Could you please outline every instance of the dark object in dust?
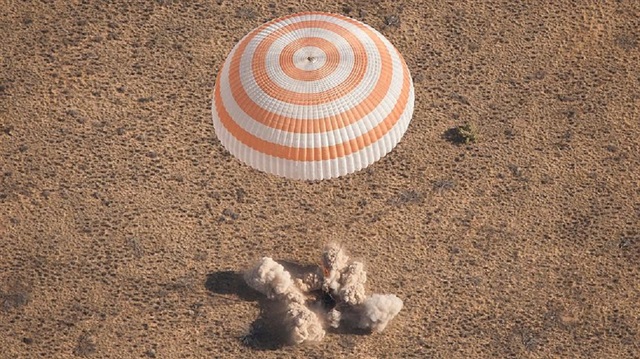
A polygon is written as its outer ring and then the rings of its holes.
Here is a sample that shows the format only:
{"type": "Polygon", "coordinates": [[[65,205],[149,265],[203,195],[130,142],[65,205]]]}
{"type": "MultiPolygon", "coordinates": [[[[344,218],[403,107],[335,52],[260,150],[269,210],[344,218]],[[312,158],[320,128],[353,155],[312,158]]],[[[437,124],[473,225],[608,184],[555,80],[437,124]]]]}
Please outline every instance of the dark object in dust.
{"type": "Polygon", "coordinates": [[[336,299],[329,293],[323,291],[319,291],[319,299],[323,309],[328,312],[329,311],[336,307],[337,303],[336,299]]]}
{"type": "Polygon", "coordinates": [[[444,134],[444,138],[449,141],[456,144],[466,144],[473,143],[477,142],[478,138],[477,132],[474,126],[468,123],[452,128],[448,129],[444,134]]]}

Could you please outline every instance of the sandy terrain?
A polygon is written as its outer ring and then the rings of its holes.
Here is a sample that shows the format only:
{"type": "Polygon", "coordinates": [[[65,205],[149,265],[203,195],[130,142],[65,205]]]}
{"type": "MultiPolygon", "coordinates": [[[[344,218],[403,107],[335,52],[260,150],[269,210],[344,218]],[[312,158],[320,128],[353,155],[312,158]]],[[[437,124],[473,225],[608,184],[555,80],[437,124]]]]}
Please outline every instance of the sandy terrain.
{"type": "Polygon", "coordinates": [[[304,358],[639,358],[640,346],[640,1],[610,1],[608,5],[574,5],[585,2],[555,1],[555,6],[526,2],[391,1],[297,2],[182,1],[35,1],[4,0],[0,6],[0,338],[0,358],[304,358]],[[228,155],[214,135],[210,107],[215,74],[233,45],[246,33],[269,19],[306,9],[344,13],[369,24],[387,36],[405,56],[416,85],[416,112],[407,134],[392,153],[362,172],[320,183],[290,181],[255,171],[228,155]],[[372,336],[331,332],[322,343],[269,350],[268,345],[248,347],[241,339],[259,317],[263,302],[245,288],[237,273],[263,254],[301,264],[318,264],[321,245],[330,240],[340,240],[368,266],[370,291],[398,294],[406,305],[384,333],[372,336]],[[467,122],[477,127],[478,141],[467,145],[453,144],[442,136],[448,129],[467,122]]]}

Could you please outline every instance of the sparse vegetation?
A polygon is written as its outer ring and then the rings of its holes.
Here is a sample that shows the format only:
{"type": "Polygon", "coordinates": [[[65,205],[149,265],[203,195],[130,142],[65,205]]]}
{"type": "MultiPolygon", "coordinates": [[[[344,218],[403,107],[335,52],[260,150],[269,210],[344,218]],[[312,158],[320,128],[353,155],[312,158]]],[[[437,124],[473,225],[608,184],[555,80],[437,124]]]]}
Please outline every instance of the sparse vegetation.
{"type": "Polygon", "coordinates": [[[458,144],[466,144],[473,143],[477,142],[478,138],[477,130],[474,126],[467,122],[466,124],[452,128],[446,131],[444,137],[451,142],[458,144]]]}
{"type": "Polygon", "coordinates": [[[453,189],[455,187],[456,183],[454,180],[450,179],[440,179],[433,182],[433,190],[438,193],[453,189]]]}

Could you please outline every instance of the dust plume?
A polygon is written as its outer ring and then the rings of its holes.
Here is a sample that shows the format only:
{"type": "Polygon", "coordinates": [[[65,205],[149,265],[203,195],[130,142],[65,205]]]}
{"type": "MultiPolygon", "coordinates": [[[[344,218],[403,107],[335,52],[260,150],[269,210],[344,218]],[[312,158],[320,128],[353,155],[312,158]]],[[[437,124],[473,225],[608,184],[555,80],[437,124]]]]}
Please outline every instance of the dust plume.
{"type": "Polygon", "coordinates": [[[388,324],[400,311],[403,307],[403,303],[401,299],[392,294],[382,295],[384,294],[374,294],[365,300],[360,309],[361,311],[359,327],[363,329],[369,329],[375,332],[382,332],[388,324]]]}
{"type": "Polygon", "coordinates": [[[249,286],[263,294],[276,306],[271,306],[271,315],[279,318],[289,343],[296,344],[321,341],[325,337],[327,328],[335,329],[342,326],[367,330],[372,333],[384,331],[390,321],[396,317],[403,307],[403,301],[394,294],[375,294],[367,295],[365,286],[367,274],[363,263],[351,260],[345,249],[340,244],[330,243],[323,248],[320,267],[305,267],[304,271],[299,270],[289,271],[280,263],[269,257],[263,257],[255,265],[245,272],[244,279],[249,286]]]}
{"type": "Polygon", "coordinates": [[[322,257],[323,269],[326,274],[323,283],[323,290],[342,301],[350,305],[355,305],[360,304],[365,300],[366,296],[364,285],[367,279],[363,264],[359,262],[351,262],[346,250],[336,243],[332,243],[325,246],[322,257]]]}
{"type": "Polygon", "coordinates": [[[323,339],[325,335],[325,331],[320,318],[307,307],[307,299],[303,293],[295,284],[289,272],[279,263],[268,257],[263,257],[253,268],[246,272],[245,276],[245,280],[249,286],[264,294],[270,299],[278,301],[286,307],[285,317],[283,319],[284,326],[289,336],[289,341],[295,344],[299,344],[306,341],[319,341],[323,339]]]}

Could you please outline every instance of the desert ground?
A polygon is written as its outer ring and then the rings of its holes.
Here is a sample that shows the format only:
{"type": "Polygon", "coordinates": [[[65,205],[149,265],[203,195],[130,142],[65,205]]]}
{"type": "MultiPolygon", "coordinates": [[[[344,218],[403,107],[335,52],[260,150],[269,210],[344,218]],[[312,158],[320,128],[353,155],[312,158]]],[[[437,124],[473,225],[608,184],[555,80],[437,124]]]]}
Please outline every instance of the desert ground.
{"type": "Polygon", "coordinates": [[[0,6],[0,358],[640,358],[640,1],[525,1],[259,1],[4,1],[0,6]],[[306,10],[335,12],[361,20],[384,34],[404,56],[415,82],[416,110],[408,130],[395,150],[363,171],[321,182],[294,181],[256,171],[231,156],[215,137],[210,104],[217,71],[238,39],[270,19],[306,10]],[[261,319],[265,301],[247,289],[240,273],[263,255],[302,265],[317,264],[323,244],[338,240],[366,265],[370,292],[394,293],[404,301],[404,308],[384,332],[372,335],[330,331],[321,343],[287,347],[249,336],[261,319]],[[453,143],[445,134],[452,128],[468,123],[476,130],[476,141],[453,143]]]}

